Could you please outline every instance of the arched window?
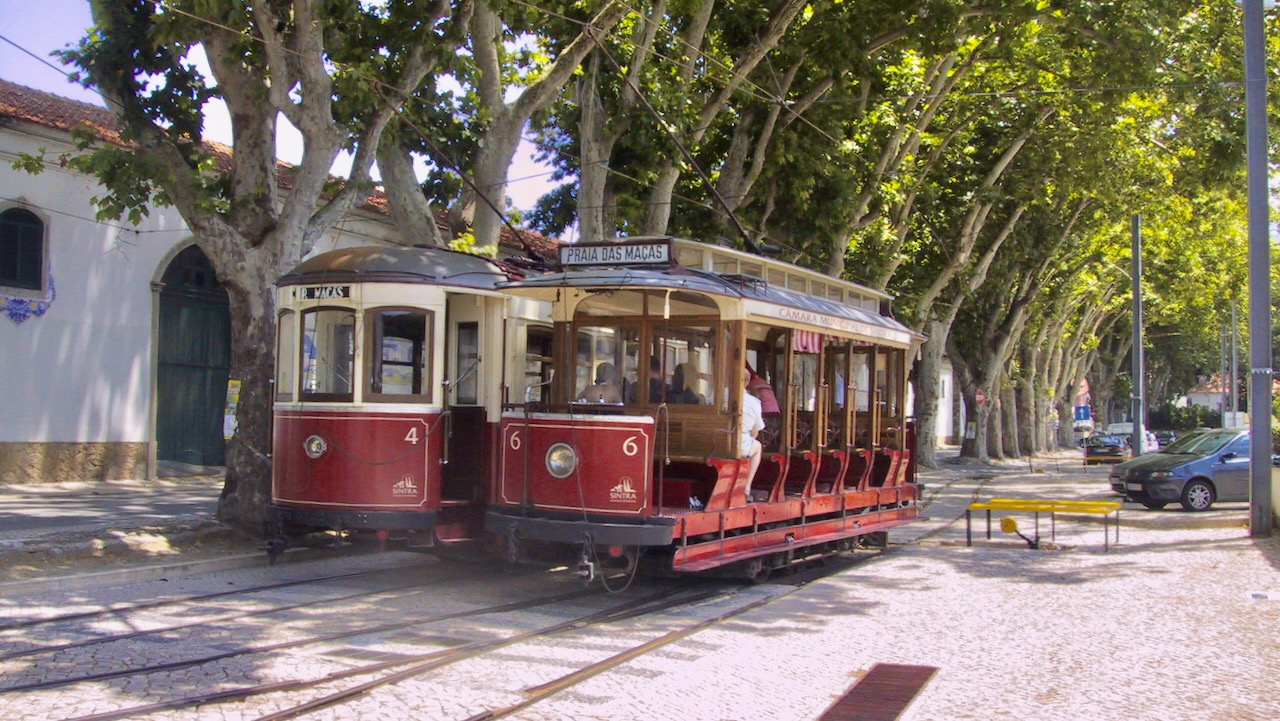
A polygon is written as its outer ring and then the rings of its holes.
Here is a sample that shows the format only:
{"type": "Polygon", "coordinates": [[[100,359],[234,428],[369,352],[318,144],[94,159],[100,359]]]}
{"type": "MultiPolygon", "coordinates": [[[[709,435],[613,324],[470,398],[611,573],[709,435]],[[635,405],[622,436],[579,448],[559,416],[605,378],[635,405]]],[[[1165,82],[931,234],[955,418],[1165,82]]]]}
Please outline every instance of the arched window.
{"type": "Polygon", "coordinates": [[[22,208],[11,208],[0,212],[0,287],[41,292],[45,287],[45,272],[44,223],[34,213],[22,208]]]}

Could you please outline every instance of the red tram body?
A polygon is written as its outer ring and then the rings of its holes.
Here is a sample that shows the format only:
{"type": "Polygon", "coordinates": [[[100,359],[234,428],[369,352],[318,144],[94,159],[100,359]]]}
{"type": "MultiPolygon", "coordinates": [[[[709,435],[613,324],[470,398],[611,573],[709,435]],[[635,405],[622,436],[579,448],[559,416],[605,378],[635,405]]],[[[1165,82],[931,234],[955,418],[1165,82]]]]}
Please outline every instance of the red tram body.
{"type": "Polygon", "coordinates": [[[486,515],[488,528],[517,554],[554,547],[578,549],[583,573],[634,571],[642,558],[669,572],[712,571],[757,578],[812,555],[843,551],[918,517],[914,429],[905,414],[907,353],[919,337],[890,317],[888,295],[777,261],[692,241],[658,238],[562,247],[561,271],[501,284],[502,291],[552,304],[554,325],[550,400],[511,407],[501,417],[498,482],[486,515]],[[751,479],[743,423],[762,424],[763,460],[751,479]],[[746,420],[748,373],[760,395],[771,397],[766,423],[746,420]]]}
{"type": "Polygon", "coordinates": [[[434,248],[364,247],[331,251],[305,261],[278,282],[278,335],[272,495],[267,517],[274,528],[272,551],[314,531],[365,532],[419,546],[479,539],[484,535],[483,514],[495,473],[497,425],[505,388],[512,382],[526,386],[525,363],[507,363],[503,353],[541,352],[537,339],[551,334],[536,303],[514,300],[494,290],[498,284],[514,278],[505,267],[475,256],[434,248]],[[507,367],[519,370],[513,382],[503,375],[507,367]]]}

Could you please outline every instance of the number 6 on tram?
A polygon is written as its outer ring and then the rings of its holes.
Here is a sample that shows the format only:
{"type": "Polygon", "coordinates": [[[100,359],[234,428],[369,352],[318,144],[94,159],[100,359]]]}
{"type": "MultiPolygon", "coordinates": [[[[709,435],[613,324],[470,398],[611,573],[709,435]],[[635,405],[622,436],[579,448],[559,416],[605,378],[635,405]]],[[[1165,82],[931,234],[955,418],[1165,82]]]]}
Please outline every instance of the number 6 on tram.
{"type": "Polygon", "coordinates": [[[672,572],[721,571],[758,579],[807,557],[846,550],[863,541],[883,542],[886,529],[916,519],[915,429],[906,416],[907,352],[919,337],[890,316],[888,295],[775,260],[678,238],[641,238],[561,247],[558,272],[501,284],[503,292],[552,303],[554,327],[549,403],[508,407],[501,418],[498,482],[486,516],[486,528],[503,538],[510,555],[547,548],[576,549],[582,574],[634,572],[641,556],[672,572]],[[759,396],[764,419],[762,463],[751,479],[742,441],[742,408],[748,391],[759,396]]]}

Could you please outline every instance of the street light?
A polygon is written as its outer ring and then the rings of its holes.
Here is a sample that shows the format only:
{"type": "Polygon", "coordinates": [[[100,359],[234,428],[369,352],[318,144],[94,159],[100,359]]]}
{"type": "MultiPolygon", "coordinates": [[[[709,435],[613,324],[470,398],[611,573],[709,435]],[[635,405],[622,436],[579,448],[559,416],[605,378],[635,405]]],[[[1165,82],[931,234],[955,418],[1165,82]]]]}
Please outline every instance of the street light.
{"type": "Polygon", "coordinates": [[[1269,537],[1273,526],[1271,446],[1271,394],[1272,390],[1270,296],[1270,254],[1268,190],[1267,107],[1265,55],[1264,9],[1276,4],[1268,0],[1242,0],[1243,9],[1247,158],[1247,198],[1248,212],[1250,368],[1249,402],[1251,445],[1250,460],[1250,480],[1251,498],[1250,525],[1252,537],[1269,537]]]}

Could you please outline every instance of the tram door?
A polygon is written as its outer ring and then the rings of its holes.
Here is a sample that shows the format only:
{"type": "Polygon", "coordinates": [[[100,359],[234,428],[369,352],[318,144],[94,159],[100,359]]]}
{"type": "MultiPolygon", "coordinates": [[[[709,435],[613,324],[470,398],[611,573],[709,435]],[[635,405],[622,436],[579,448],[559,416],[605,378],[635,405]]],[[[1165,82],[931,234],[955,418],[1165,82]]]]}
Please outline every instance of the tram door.
{"type": "Polygon", "coordinates": [[[447,300],[446,375],[445,404],[449,414],[447,446],[448,463],[444,469],[441,496],[443,501],[473,501],[482,499],[485,486],[485,453],[481,452],[486,435],[485,404],[491,391],[485,362],[486,358],[500,358],[501,348],[488,349],[487,314],[488,299],[477,295],[450,293],[447,300]]]}

